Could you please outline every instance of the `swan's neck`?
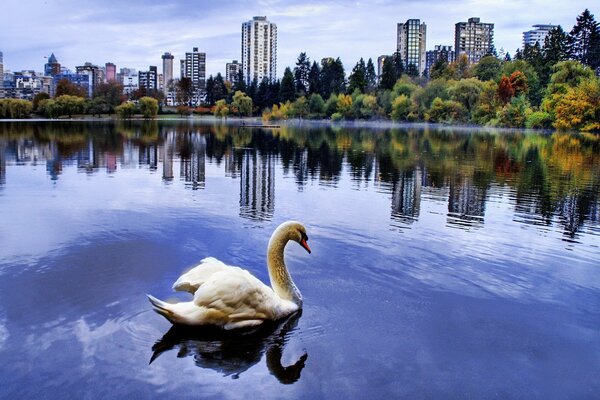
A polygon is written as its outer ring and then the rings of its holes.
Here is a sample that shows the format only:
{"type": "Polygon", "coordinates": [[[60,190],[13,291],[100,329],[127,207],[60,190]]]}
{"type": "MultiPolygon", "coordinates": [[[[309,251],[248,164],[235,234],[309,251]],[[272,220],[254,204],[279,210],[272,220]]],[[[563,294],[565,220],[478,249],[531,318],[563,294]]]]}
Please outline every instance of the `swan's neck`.
{"type": "Polygon", "coordinates": [[[269,275],[272,287],[275,293],[282,299],[292,301],[300,307],[302,306],[302,297],[300,292],[294,283],[286,267],[284,259],[284,249],[289,239],[286,235],[279,234],[275,232],[269,243],[267,255],[267,260],[269,275]]]}

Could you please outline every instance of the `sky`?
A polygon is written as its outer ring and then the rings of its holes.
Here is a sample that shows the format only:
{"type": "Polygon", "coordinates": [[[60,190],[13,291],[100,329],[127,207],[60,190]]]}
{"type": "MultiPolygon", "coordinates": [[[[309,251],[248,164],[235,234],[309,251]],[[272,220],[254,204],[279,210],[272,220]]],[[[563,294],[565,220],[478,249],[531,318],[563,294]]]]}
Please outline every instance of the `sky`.
{"type": "Polygon", "coordinates": [[[15,71],[30,69],[42,71],[47,57],[53,52],[62,65],[71,69],[88,61],[98,65],[113,62],[118,68],[127,67],[145,70],[153,64],[162,72],[161,54],[168,51],[174,55],[174,74],[178,78],[179,68],[178,60],[195,46],[207,54],[207,75],[224,74],[226,62],[241,58],[241,24],[255,16],[265,16],[278,27],[278,56],[277,75],[281,77],[286,66],[293,67],[299,52],[306,52],[311,61],[327,57],[340,57],[348,74],[360,58],[376,60],[378,56],[394,52],[396,48],[396,23],[416,18],[427,24],[427,50],[433,49],[434,45],[454,45],[454,25],[471,17],[480,17],[482,22],[494,23],[495,47],[512,53],[521,46],[522,34],[536,24],[557,23],[569,32],[579,16],[587,7],[600,22],[600,0],[465,0],[458,2],[439,0],[420,1],[408,0],[343,1],[335,0],[264,0],[252,1],[238,0],[216,1],[194,0],[122,0],[118,2],[91,0],[33,0],[27,1],[1,0],[0,49],[4,56],[4,69],[15,71]]]}

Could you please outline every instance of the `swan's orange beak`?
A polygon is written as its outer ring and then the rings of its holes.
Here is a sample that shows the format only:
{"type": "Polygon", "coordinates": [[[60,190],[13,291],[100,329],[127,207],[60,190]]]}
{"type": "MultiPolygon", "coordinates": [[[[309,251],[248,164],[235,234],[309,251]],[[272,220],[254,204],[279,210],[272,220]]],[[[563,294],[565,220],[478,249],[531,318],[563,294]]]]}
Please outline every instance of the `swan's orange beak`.
{"type": "Polygon", "coordinates": [[[311,251],[311,250],[307,243],[305,239],[303,237],[300,242],[301,245],[310,255],[311,251]]]}

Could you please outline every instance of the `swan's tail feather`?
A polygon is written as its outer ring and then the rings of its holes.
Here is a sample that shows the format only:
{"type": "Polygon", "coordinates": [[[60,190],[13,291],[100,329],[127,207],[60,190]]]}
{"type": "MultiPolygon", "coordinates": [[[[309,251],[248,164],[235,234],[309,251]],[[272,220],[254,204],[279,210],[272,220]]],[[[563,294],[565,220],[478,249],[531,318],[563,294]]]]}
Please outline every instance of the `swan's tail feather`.
{"type": "Polygon", "coordinates": [[[175,319],[175,315],[173,311],[169,309],[169,304],[160,300],[156,298],[151,295],[147,294],[147,296],[152,305],[154,311],[163,316],[168,320],[174,324],[175,319]]]}

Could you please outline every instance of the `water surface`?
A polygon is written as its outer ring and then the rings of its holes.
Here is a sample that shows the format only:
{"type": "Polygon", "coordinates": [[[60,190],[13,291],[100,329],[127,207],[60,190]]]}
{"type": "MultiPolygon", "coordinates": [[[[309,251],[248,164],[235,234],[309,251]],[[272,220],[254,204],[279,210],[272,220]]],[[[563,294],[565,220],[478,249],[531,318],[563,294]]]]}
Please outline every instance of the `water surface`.
{"type": "Polygon", "coordinates": [[[174,121],[137,123],[84,122],[0,123],[0,398],[245,398],[259,394],[263,398],[595,398],[600,391],[600,139],[593,135],[546,134],[424,127],[388,128],[313,127],[305,126],[259,129],[230,124],[204,124],[174,121]],[[289,268],[304,297],[303,314],[240,336],[176,329],[150,309],[145,292],[161,298],[188,298],[171,292],[170,286],[183,271],[208,255],[248,269],[266,283],[265,252],[270,233],[278,224],[292,218],[307,225],[312,255],[291,244],[286,253],[289,268]]]}

